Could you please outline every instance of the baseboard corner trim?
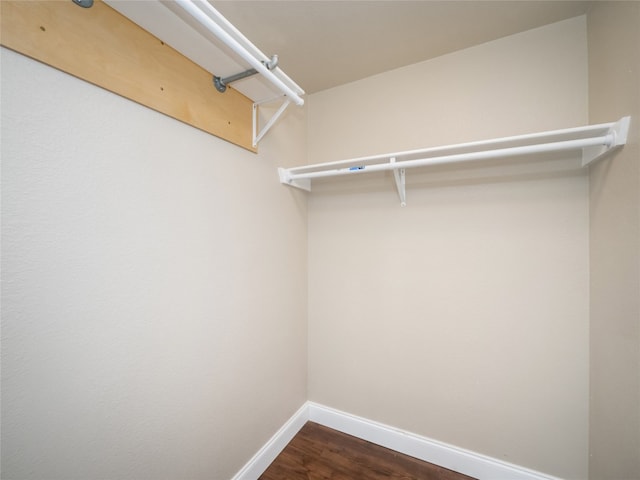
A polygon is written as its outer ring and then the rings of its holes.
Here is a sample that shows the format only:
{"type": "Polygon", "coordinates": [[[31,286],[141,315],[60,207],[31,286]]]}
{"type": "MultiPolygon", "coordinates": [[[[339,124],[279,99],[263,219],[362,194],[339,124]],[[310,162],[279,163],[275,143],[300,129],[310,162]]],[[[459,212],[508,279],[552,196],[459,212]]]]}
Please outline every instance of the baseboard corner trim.
{"type": "Polygon", "coordinates": [[[312,402],[307,402],[308,412],[308,420],[399,452],[481,480],[560,480],[559,478],[512,464],[506,462],[405,431],[312,402]]]}
{"type": "Polygon", "coordinates": [[[481,480],[560,480],[562,479],[451,445],[319,404],[307,401],[267,442],[240,470],[231,480],[257,480],[300,430],[308,420],[393,450],[481,480]]]}
{"type": "Polygon", "coordinates": [[[257,480],[293,438],[309,419],[308,401],[299,409],[236,474],[231,480],[257,480]]]}

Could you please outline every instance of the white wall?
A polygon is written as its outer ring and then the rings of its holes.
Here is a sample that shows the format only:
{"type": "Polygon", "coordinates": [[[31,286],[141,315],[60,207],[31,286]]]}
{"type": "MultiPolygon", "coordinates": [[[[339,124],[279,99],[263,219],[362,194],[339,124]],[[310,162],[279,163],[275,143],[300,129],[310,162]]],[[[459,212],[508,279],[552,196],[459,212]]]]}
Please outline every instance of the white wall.
{"type": "Polygon", "coordinates": [[[258,156],[3,48],[2,52],[2,477],[8,479],[221,479],[231,477],[306,400],[306,197],[281,187],[275,167],[304,161],[306,153],[306,112],[292,109],[264,141],[258,156]]]}
{"type": "MultiPolygon", "coordinates": [[[[309,203],[309,249],[307,257],[306,196],[277,184],[275,166],[301,164],[306,154],[306,112],[292,109],[265,139],[257,156],[4,49],[2,60],[2,478],[229,478],[306,399],[306,261],[309,265],[309,399],[567,479],[587,477],[587,438],[591,442],[590,478],[638,476],[638,330],[638,225],[637,124],[627,147],[591,171],[591,229],[587,179],[572,161],[528,161],[516,167],[492,161],[479,167],[408,172],[408,207],[401,209],[389,174],[317,182],[309,203]],[[591,271],[591,366],[588,359],[589,267],[591,271]],[[588,416],[588,374],[591,378],[591,412],[588,416]]],[[[587,60],[585,17],[569,20],[312,95],[310,99],[308,156],[312,162],[614,120],[624,114],[638,115],[636,4],[597,2],[589,16],[589,119],[587,115],[587,60]],[[621,34],[630,53],[607,44],[621,34]]]]}
{"type": "Polygon", "coordinates": [[[640,478],[640,158],[640,2],[595,2],[588,15],[589,77],[589,114],[591,123],[632,115],[628,145],[590,169],[590,267],[591,289],[590,374],[590,478],[597,480],[640,478]]]}
{"type": "MultiPolygon", "coordinates": [[[[587,475],[588,421],[588,292],[588,179],[575,160],[530,159],[522,165],[508,168],[503,162],[489,162],[479,167],[455,168],[443,167],[407,172],[407,208],[401,209],[390,174],[373,174],[315,182],[309,201],[309,397],[313,401],[562,478],[584,479],[587,475]]],[[[361,155],[576,126],[587,124],[587,75],[586,20],[582,16],[312,95],[309,100],[309,161],[329,161],[361,155]]]]}

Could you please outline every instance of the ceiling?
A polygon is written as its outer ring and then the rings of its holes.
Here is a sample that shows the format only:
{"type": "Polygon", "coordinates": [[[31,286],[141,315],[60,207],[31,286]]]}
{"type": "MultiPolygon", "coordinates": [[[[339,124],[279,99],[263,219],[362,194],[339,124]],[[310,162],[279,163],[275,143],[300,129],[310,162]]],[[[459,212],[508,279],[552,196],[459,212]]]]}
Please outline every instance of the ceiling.
{"type": "Polygon", "coordinates": [[[213,5],[253,43],[268,56],[278,54],[280,67],[309,94],[390,70],[586,13],[590,1],[457,1],[353,0],[349,1],[319,0],[209,0],[213,5]]]}

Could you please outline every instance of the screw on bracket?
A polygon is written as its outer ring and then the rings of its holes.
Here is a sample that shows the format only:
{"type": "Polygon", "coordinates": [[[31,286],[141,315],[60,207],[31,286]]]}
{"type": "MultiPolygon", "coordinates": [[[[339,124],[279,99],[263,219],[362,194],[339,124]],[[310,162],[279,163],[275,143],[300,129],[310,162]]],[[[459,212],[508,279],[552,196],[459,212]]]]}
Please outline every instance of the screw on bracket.
{"type": "Polygon", "coordinates": [[[73,2],[74,3],[79,6],[85,8],[90,8],[93,6],[94,2],[94,0],[72,0],[73,2]]]}

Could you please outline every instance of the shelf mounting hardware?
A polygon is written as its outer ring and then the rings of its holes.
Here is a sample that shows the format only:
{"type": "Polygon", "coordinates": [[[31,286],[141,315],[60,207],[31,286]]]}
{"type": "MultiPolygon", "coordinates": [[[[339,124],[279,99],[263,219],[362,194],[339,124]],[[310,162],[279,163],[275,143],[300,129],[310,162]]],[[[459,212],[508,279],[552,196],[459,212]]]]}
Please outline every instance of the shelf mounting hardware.
{"type": "Polygon", "coordinates": [[[90,8],[93,6],[94,0],[72,0],[73,2],[74,3],[79,6],[85,8],[90,8]]]}
{"type": "Polygon", "coordinates": [[[170,7],[176,6],[180,8],[223,43],[244,61],[259,73],[278,91],[299,106],[304,105],[304,100],[300,97],[305,92],[278,68],[274,66],[273,71],[266,66],[271,60],[254,45],[207,1],[183,0],[175,0],[167,3],[170,7]]]}
{"type": "Polygon", "coordinates": [[[205,29],[250,67],[248,70],[227,77],[213,76],[213,84],[218,91],[224,93],[229,84],[258,74],[269,84],[269,88],[278,92],[276,98],[260,99],[255,99],[253,95],[249,96],[254,100],[252,112],[252,146],[256,147],[259,142],[281,116],[291,103],[300,106],[304,105],[304,90],[286,75],[278,66],[278,56],[274,55],[270,58],[265,55],[207,1],[199,0],[175,0],[168,2],[160,1],[176,14],[175,7],[179,7],[179,15],[182,19],[185,12],[190,18],[187,22],[196,21],[200,27],[205,29]],[[281,98],[283,103],[263,127],[259,129],[259,106],[273,102],[281,98]]]}
{"type": "MultiPolygon", "coordinates": [[[[235,82],[248,77],[255,75],[259,73],[255,68],[251,68],[240,73],[223,78],[217,76],[213,76],[213,83],[215,87],[220,93],[224,93],[227,87],[230,83],[235,82]]],[[[260,62],[270,71],[274,69],[278,64],[278,56],[274,54],[271,58],[269,62],[264,61],[260,62]]]]}
{"type": "MultiPolygon", "coordinates": [[[[406,206],[406,189],[405,172],[405,168],[400,168],[398,169],[394,169],[393,172],[396,185],[401,204],[401,208],[406,206]]],[[[391,156],[390,163],[396,163],[396,158],[391,156]]]]}
{"type": "Polygon", "coordinates": [[[258,143],[284,112],[291,103],[291,101],[286,97],[277,97],[275,98],[253,103],[252,117],[253,125],[253,146],[256,147],[258,143]],[[258,132],[259,124],[259,107],[262,105],[273,102],[282,98],[284,98],[284,101],[277,111],[272,116],[262,128],[258,132]]]}
{"type": "Polygon", "coordinates": [[[582,167],[586,166],[604,156],[608,151],[625,144],[627,139],[630,123],[630,117],[627,116],[612,124],[607,132],[610,137],[610,142],[602,145],[588,146],[583,148],[582,161],[582,167]]]}

